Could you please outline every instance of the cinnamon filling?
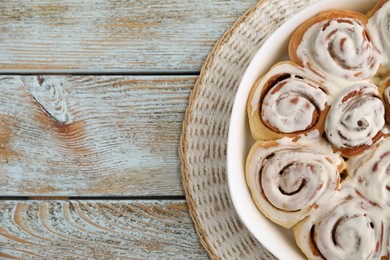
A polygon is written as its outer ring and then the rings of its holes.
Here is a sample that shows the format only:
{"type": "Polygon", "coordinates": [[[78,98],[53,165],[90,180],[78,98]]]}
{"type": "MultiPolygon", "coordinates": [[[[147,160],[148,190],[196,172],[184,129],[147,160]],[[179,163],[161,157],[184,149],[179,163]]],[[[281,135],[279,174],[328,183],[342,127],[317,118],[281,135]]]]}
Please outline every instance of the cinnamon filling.
{"type": "MultiPolygon", "coordinates": [[[[279,133],[285,133],[273,125],[266,119],[264,114],[265,106],[269,106],[271,104],[265,104],[264,100],[267,95],[277,95],[280,90],[287,84],[286,80],[292,78],[292,74],[282,74],[284,75],[279,75],[271,78],[268,83],[265,87],[266,91],[262,98],[260,103],[263,106],[259,110],[260,118],[263,124],[273,131],[279,133]]],[[[302,97],[309,101],[304,104],[304,109],[309,110],[313,104],[315,108],[312,115],[310,124],[305,128],[297,131],[289,132],[287,133],[294,134],[298,134],[308,130],[312,128],[317,124],[321,111],[315,104],[313,100],[308,96],[302,94],[302,97]]],[[[294,106],[299,102],[299,97],[294,97],[289,100],[290,104],[294,106]]],[[[294,79],[295,78],[299,80],[303,80],[303,77],[294,75],[294,79]]],[[[282,98],[287,98],[283,97],[277,100],[277,104],[281,103],[282,98]]],[[[316,88],[315,85],[311,87],[316,88]]]]}
{"type": "MultiPolygon", "coordinates": [[[[280,192],[284,195],[290,196],[294,195],[298,193],[303,189],[306,184],[306,179],[303,179],[299,178],[296,182],[294,186],[298,186],[298,188],[292,191],[286,191],[280,186],[278,187],[280,192]]],[[[292,171],[294,171],[294,169],[292,170],[291,167],[295,165],[295,166],[298,164],[296,164],[291,163],[287,165],[278,173],[281,175],[287,174],[285,175],[287,175],[292,171]]]]}
{"type": "Polygon", "coordinates": [[[325,259],[325,258],[322,254],[318,248],[316,244],[315,235],[315,226],[314,224],[311,228],[310,233],[310,237],[308,238],[309,242],[310,243],[308,243],[314,256],[321,257],[319,258],[325,259]]]}

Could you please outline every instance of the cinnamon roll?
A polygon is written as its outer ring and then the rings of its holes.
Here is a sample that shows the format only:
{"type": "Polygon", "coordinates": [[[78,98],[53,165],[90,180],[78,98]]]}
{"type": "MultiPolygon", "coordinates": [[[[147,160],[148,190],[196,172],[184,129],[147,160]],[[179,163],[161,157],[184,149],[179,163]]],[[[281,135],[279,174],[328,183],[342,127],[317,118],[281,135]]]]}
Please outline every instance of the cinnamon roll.
{"type": "Polygon", "coordinates": [[[390,206],[390,138],[385,138],[369,151],[348,161],[348,165],[350,170],[350,175],[360,196],[370,201],[371,203],[376,204],[384,208],[390,206]]]}
{"type": "Polygon", "coordinates": [[[326,79],[326,81],[330,82],[337,88],[348,86],[348,82],[368,79],[374,76],[380,67],[381,61],[381,53],[371,40],[367,26],[367,17],[363,14],[357,12],[340,10],[330,10],[321,13],[303,23],[292,35],[289,46],[289,53],[291,60],[317,74],[326,79]]]}
{"type": "Polygon", "coordinates": [[[345,156],[350,157],[361,153],[365,150],[369,148],[380,139],[385,122],[384,118],[385,114],[384,105],[382,101],[378,96],[379,92],[375,85],[367,83],[360,83],[344,90],[342,94],[333,104],[327,116],[325,124],[325,132],[328,139],[332,144],[336,150],[341,152],[345,156]]]}
{"type": "Polygon", "coordinates": [[[373,40],[380,49],[383,54],[383,59],[382,63],[388,68],[390,65],[390,51],[387,49],[390,45],[390,1],[386,0],[380,0],[377,4],[368,14],[369,18],[368,23],[368,27],[372,35],[373,40]]]}
{"type": "Polygon", "coordinates": [[[382,209],[358,197],[348,196],[346,198],[340,199],[333,198],[323,209],[319,209],[294,227],[294,234],[298,245],[304,253],[310,259],[321,259],[344,260],[349,259],[353,260],[360,259],[378,259],[387,253],[387,248],[384,244],[384,237],[385,221],[383,218],[382,209]]]}
{"type": "Polygon", "coordinates": [[[304,70],[297,65],[291,62],[283,62],[277,64],[273,67],[261,78],[260,78],[252,89],[248,100],[247,109],[252,136],[257,140],[264,140],[277,139],[286,136],[291,137],[314,130],[318,130],[322,134],[326,114],[329,108],[328,103],[328,98],[322,86],[317,82],[313,80],[309,80],[304,70]]]}
{"type": "Polygon", "coordinates": [[[311,208],[333,194],[339,185],[340,179],[340,172],[344,169],[344,164],[341,157],[333,153],[331,148],[326,143],[318,141],[304,142],[294,142],[289,139],[283,139],[276,141],[258,141],[252,148],[249,154],[246,165],[246,175],[247,183],[257,207],[269,218],[276,223],[285,227],[290,228],[306,216],[311,208]]]}
{"type": "Polygon", "coordinates": [[[247,184],[256,205],[265,216],[274,222],[287,228],[293,228],[296,242],[309,259],[389,259],[390,253],[390,48],[390,0],[380,0],[367,15],[353,11],[339,10],[325,11],[301,24],[292,35],[288,49],[291,61],[278,63],[256,82],[249,95],[247,110],[251,134],[257,141],[253,146],[247,158],[245,171],[247,184]]]}

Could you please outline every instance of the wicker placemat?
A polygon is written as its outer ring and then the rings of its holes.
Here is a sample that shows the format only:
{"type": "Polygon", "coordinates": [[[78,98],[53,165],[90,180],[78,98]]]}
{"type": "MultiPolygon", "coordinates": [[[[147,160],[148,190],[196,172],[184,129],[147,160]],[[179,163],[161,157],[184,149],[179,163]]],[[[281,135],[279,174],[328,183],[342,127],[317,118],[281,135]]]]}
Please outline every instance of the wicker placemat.
{"type": "Polygon", "coordinates": [[[202,243],[212,259],[274,259],[274,256],[270,253],[256,240],[252,236],[240,221],[234,210],[229,193],[226,172],[226,160],[228,129],[231,111],[236,91],[242,76],[251,59],[267,37],[284,22],[303,8],[320,0],[262,0],[235,23],[233,27],[220,39],[209,56],[202,69],[201,74],[195,85],[183,125],[181,145],[181,154],[183,182],[190,213],[202,243]]]}

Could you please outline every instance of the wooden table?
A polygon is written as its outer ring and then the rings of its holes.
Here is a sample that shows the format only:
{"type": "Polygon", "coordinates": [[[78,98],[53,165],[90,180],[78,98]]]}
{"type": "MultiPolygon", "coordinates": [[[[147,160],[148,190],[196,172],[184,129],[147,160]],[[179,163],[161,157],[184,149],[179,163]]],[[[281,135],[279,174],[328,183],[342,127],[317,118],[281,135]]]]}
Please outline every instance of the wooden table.
{"type": "Polygon", "coordinates": [[[204,60],[216,41],[256,0],[79,0],[46,0],[16,1],[8,0],[0,4],[0,90],[0,257],[31,259],[82,259],[133,258],[204,259],[208,256],[200,244],[187,210],[182,184],[178,149],[182,121],[190,93],[204,60]]]}

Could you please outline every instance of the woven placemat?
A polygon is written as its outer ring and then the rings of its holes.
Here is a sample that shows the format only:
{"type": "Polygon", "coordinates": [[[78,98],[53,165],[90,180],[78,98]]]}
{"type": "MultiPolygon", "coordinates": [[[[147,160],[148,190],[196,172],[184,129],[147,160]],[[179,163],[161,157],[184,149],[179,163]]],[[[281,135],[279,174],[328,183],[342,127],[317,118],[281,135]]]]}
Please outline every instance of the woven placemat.
{"type": "Polygon", "coordinates": [[[251,9],[234,24],[217,43],[204,65],[192,93],[184,122],[180,150],[182,164],[183,184],[191,216],[202,243],[212,259],[274,259],[273,255],[264,248],[249,232],[243,225],[236,214],[231,201],[227,182],[226,167],[227,139],[230,116],[236,91],[244,72],[254,55],[270,34],[289,18],[305,7],[320,0],[263,0],[251,9]]]}

